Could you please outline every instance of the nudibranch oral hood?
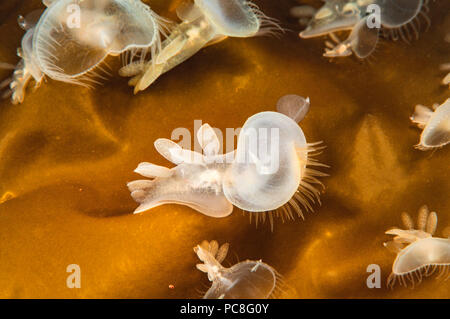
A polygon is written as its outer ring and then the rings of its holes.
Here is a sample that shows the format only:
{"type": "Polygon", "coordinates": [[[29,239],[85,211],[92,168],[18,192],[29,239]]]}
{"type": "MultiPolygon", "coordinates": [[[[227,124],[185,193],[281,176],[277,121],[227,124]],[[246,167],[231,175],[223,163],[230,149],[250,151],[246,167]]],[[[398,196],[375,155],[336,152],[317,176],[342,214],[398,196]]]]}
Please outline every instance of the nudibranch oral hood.
{"type": "Polygon", "coordinates": [[[429,213],[428,206],[422,206],[419,211],[417,229],[414,229],[414,224],[410,216],[403,212],[402,219],[406,229],[392,229],[386,232],[386,234],[395,236],[393,240],[383,245],[398,255],[393,263],[392,273],[388,279],[388,287],[393,287],[398,279],[401,285],[407,286],[409,281],[414,285],[416,280],[420,283],[423,277],[429,276],[438,271],[438,278],[448,279],[450,268],[450,232],[445,233],[443,238],[433,237],[437,226],[437,216],[435,212],[429,213]]]}
{"type": "Polygon", "coordinates": [[[221,265],[227,254],[230,245],[227,243],[219,247],[218,242],[214,240],[210,242],[204,241],[195,247],[194,251],[203,263],[196,265],[197,269],[207,274],[208,278],[212,285],[202,298],[207,299],[267,299],[276,296],[281,292],[284,285],[280,275],[270,266],[260,260],[256,261],[247,260],[236,264],[231,267],[227,268],[221,265]]]}
{"type": "Polygon", "coordinates": [[[447,99],[442,105],[436,104],[432,106],[433,110],[422,105],[416,105],[415,112],[410,118],[413,123],[417,124],[418,127],[423,129],[419,144],[415,146],[417,149],[424,150],[428,150],[442,147],[450,143],[450,99],[447,99]]]}
{"type": "Polygon", "coordinates": [[[431,22],[427,15],[428,9],[428,1],[420,0],[326,0],[324,5],[318,10],[314,12],[312,7],[305,6],[295,7],[291,10],[291,14],[300,19],[301,24],[308,16],[311,18],[305,30],[299,33],[301,38],[309,38],[328,35],[332,41],[326,41],[325,57],[341,57],[348,56],[353,53],[360,58],[366,58],[375,50],[380,35],[395,40],[401,39],[408,42],[414,38],[418,38],[421,25],[420,20],[424,20],[428,26],[431,22]],[[350,36],[342,42],[335,33],[341,31],[350,31],[350,36]],[[375,13],[379,16],[378,21],[375,20],[375,13]]]}
{"type": "Polygon", "coordinates": [[[48,7],[43,13],[36,25],[29,29],[23,38],[21,54],[23,61],[18,65],[10,86],[14,103],[22,102],[26,85],[32,77],[39,84],[45,75],[55,80],[76,84],[88,86],[93,83],[98,83],[95,78],[102,78],[109,73],[100,66],[108,55],[119,55],[123,53],[129,53],[133,60],[137,56],[143,60],[149,51],[153,55],[160,46],[160,27],[161,19],[146,5],[139,0],[59,0],[44,2],[48,7]]]}
{"type": "Polygon", "coordinates": [[[223,182],[223,191],[228,200],[238,207],[246,211],[257,212],[263,212],[277,209],[289,201],[297,191],[306,167],[306,160],[304,152],[307,148],[306,138],[296,122],[281,113],[273,112],[262,112],[251,117],[246,121],[240,134],[234,163],[226,171],[223,182]],[[258,158],[254,162],[251,157],[257,155],[257,151],[252,139],[260,131],[266,132],[264,136],[259,136],[260,139],[266,139],[268,148],[277,147],[279,151],[270,153],[266,159],[258,158]],[[278,131],[279,137],[269,136],[278,131]],[[275,168],[270,165],[277,165],[275,168]]]}
{"type": "Polygon", "coordinates": [[[219,0],[195,0],[195,4],[202,11],[206,18],[216,31],[219,34],[232,37],[250,37],[256,35],[259,31],[262,22],[258,16],[258,12],[255,6],[250,1],[234,0],[225,1],[219,0]]]}
{"type": "Polygon", "coordinates": [[[132,77],[128,84],[134,87],[134,94],[149,87],[159,76],[175,67],[188,59],[204,47],[221,41],[229,37],[249,37],[272,33],[276,30],[283,31],[276,21],[264,15],[252,2],[244,0],[196,0],[182,3],[177,9],[177,13],[182,22],[173,29],[167,39],[163,42],[161,52],[149,62],[137,62],[124,66],[120,71],[121,76],[132,77]]]}
{"type": "Polygon", "coordinates": [[[420,0],[377,0],[373,2],[380,6],[380,16],[382,25],[386,28],[392,29],[401,27],[411,22],[418,16],[422,9],[422,6],[428,1],[420,0]]]}
{"type": "Polygon", "coordinates": [[[232,213],[233,205],[253,215],[255,219],[265,221],[267,214],[273,226],[273,215],[293,219],[295,214],[303,218],[301,205],[308,210],[312,210],[311,202],[319,201],[320,192],[312,185],[324,186],[317,178],[327,175],[308,166],[326,166],[311,158],[319,143],[308,144],[303,132],[294,119],[300,121],[305,115],[309,106],[309,100],[293,95],[281,98],[277,108],[288,115],[277,112],[261,112],[251,117],[246,121],[239,134],[237,149],[226,154],[218,154],[220,147],[219,140],[214,130],[206,123],[196,134],[204,153],[182,149],[178,144],[166,139],[158,139],[154,144],[159,153],[177,166],[171,169],[148,163],[141,163],[135,172],[154,180],[139,180],[128,184],[132,196],[140,205],[134,213],[140,213],[157,206],[170,203],[186,205],[208,216],[215,217],[226,217],[232,213]]]}

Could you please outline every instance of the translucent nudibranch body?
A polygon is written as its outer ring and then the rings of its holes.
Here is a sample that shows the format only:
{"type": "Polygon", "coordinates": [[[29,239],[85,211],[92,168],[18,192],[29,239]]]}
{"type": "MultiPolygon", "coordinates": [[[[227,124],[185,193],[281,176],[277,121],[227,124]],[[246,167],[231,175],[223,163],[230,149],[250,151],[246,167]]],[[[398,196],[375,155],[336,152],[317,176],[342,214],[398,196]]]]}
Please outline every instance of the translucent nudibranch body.
{"type": "Polygon", "coordinates": [[[393,264],[392,273],[388,279],[388,286],[393,287],[397,279],[402,285],[407,286],[407,280],[414,284],[416,279],[420,282],[422,278],[429,276],[436,272],[439,272],[438,278],[448,279],[450,268],[450,233],[447,228],[447,232],[444,238],[433,237],[437,226],[437,216],[435,212],[429,213],[428,206],[422,206],[419,211],[417,229],[414,229],[414,224],[410,216],[403,212],[402,219],[406,229],[392,229],[386,232],[386,234],[395,236],[391,242],[384,243],[385,247],[398,254],[393,264]]]}
{"type": "Polygon", "coordinates": [[[450,99],[447,99],[442,105],[436,104],[432,106],[433,110],[423,105],[416,105],[415,112],[411,117],[411,121],[423,129],[419,144],[415,146],[417,148],[421,150],[428,150],[442,147],[450,143],[450,99]]]}
{"type": "Polygon", "coordinates": [[[375,50],[380,34],[394,40],[401,38],[407,42],[418,37],[420,27],[419,16],[429,24],[429,18],[425,15],[428,10],[427,0],[326,0],[324,5],[316,12],[305,6],[293,8],[291,14],[301,19],[300,21],[303,25],[305,17],[311,17],[310,21],[305,30],[300,33],[300,38],[308,38],[329,35],[332,41],[326,41],[325,57],[341,57],[348,56],[353,53],[360,58],[366,58],[375,50]],[[351,31],[349,37],[342,42],[334,33],[340,31],[351,31]]]}
{"type": "Polygon", "coordinates": [[[208,124],[204,124],[197,133],[198,140],[203,149],[203,153],[182,149],[178,144],[166,139],[158,139],[155,143],[156,149],[167,159],[178,166],[171,169],[148,163],[141,163],[135,172],[154,180],[135,181],[128,184],[132,197],[141,204],[134,213],[139,213],[160,205],[172,203],[186,205],[210,217],[225,217],[232,213],[233,205],[253,214],[256,218],[264,220],[267,212],[272,225],[273,218],[272,213],[292,220],[295,213],[303,217],[300,204],[312,211],[309,201],[319,201],[319,192],[313,185],[323,185],[316,177],[327,175],[307,166],[325,166],[310,158],[317,144],[308,144],[302,130],[292,118],[299,121],[304,117],[309,106],[309,100],[291,94],[279,100],[279,109],[290,116],[277,112],[261,112],[249,118],[240,131],[236,150],[225,154],[218,154],[220,147],[219,140],[215,132],[208,124]]]}
{"type": "Polygon", "coordinates": [[[145,63],[139,62],[123,67],[120,71],[121,76],[133,77],[128,83],[134,87],[135,93],[145,89],[149,86],[161,75],[188,59],[204,47],[221,41],[229,37],[250,37],[260,34],[269,33],[279,27],[274,20],[265,16],[252,2],[245,0],[194,0],[194,2],[185,2],[177,8],[177,13],[182,22],[174,28],[168,38],[164,40],[161,52],[150,61],[145,63]]]}
{"type": "Polygon", "coordinates": [[[209,279],[213,284],[202,298],[207,299],[265,299],[273,297],[281,290],[282,282],[280,275],[270,266],[260,260],[256,261],[247,260],[236,264],[229,268],[222,267],[221,263],[226,257],[229,247],[228,242],[219,247],[217,241],[213,241],[209,242],[205,241],[195,247],[194,251],[203,263],[196,265],[197,269],[207,274],[209,279]]]}
{"type": "Polygon", "coordinates": [[[67,0],[47,1],[43,3],[48,6],[34,25],[24,24],[29,28],[22,41],[22,49],[19,55],[23,59],[17,66],[14,76],[10,85],[13,103],[19,103],[23,101],[26,85],[32,77],[39,84],[45,75],[55,80],[89,86],[89,83],[96,83],[95,76],[102,77],[96,70],[106,73],[100,66],[108,55],[117,55],[130,51],[132,57],[139,55],[143,60],[149,50],[153,55],[160,46],[160,31],[159,18],[152,12],[150,8],[139,0],[67,0]]]}

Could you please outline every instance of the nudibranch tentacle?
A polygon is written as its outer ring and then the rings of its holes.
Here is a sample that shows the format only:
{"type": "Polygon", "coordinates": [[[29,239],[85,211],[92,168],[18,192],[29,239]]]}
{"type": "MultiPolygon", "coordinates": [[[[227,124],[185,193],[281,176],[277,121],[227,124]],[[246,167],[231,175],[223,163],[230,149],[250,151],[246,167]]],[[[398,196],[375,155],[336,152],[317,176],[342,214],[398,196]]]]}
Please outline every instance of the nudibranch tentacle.
{"type": "Polygon", "coordinates": [[[290,116],[297,120],[303,119],[309,107],[309,100],[292,95],[280,99],[278,109],[289,116],[276,112],[261,112],[249,118],[240,131],[236,151],[219,155],[220,144],[214,129],[207,124],[203,125],[197,133],[197,137],[203,150],[203,154],[181,148],[178,144],[166,139],[158,139],[154,144],[159,153],[177,166],[170,169],[142,162],[135,171],[140,174],[153,179],[152,181],[136,181],[128,184],[132,197],[141,204],[134,213],[139,213],[163,204],[173,203],[186,205],[208,216],[215,217],[225,217],[232,213],[233,205],[255,217],[257,224],[260,219],[265,222],[267,214],[273,229],[273,215],[294,219],[295,214],[303,218],[302,206],[309,211],[313,210],[311,203],[320,202],[320,192],[314,185],[324,186],[318,178],[327,175],[309,166],[328,167],[311,158],[313,152],[322,148],[316,143],[307,143],[302,130],[290,116]]]}
{"type": "Polygon", "coordinates": [[[386,234],[394,236],[393,240],[383,245],[398,255],[393,264],[392,272],[388,279],[387,283],[388,287],[393,287],[398,280],[401,285],[407,286],[409,281],[414,286],[416,280],[420,283],[423,277],[428,277],[437,271],[439,274],[437,278],[443,278],[447,281],[450,271],[450,233],[447,238],[443,238],[433,237],[437,226],[437,216],[435,212],[430,213],[427,206],[422,206],[419,211],[416,230],[410,216],[403,212],[402,219],[406,229],[400,229],[396,228],[387,231],[386,234]]]}
{"type": "Polygon", "coordinates": [[[168,37],[162,44],[162,50],[149,62],[137,62],[123,67],[119,72],[122,76],[133,77],[129,82],[136,93],[149,87],[159,76],[175,67],[188,59],[204,47],[221,41],[228,37],[250,37],[262,34],[272,33],[277,29],[282,30],[275,20],[266,16],[251,1],[239,0],[230,0],[225,2],[218,0],[194,0],[194,3],[183,4],[177,9],[177,13],[182,22],[174,28],[168,37]]]}
{"type": "MultiPolygon", "coordinates": [[[[352,30],[348,38],[340,43],[340,41],[335,44],[330,45],[331,42],[326,42],[327,47],[325,50],[324,57],[339,57],[348,56],[352,54],[352,52],[359,58],[363,59],[371,55],[375,49],[377,45],[378,41],[378,35],[379,31],[375,28],[369,28],[367,25],[367,17],[359,21],[352,30]]],[[[337,35],[331,38],[333,39],[337,39],[337,35]]]]}
{"type": "Polygon", "coordinates": [[[22,58],[17,67],[10,85],[13,103],[22,103],[27,83],[33,78],[38,85],[45,75],[55,80],[90,87],[92,83],[99,83],[96,78],[104,79],[110,73],[101,66],[108,55],[113,56],[128,53],[132,55],[129,63],[138,57],[143,61],[148,53],[154,56],[161,46],[160,35],[164,22],[145,4],[138,0],[65,0],[51,1],[47,0],[43,2],[47,7],[35,25],[23,19],[19,19],[20,25],[28,30],[22,39],[22,47],[18,55],[22,58]],[[78,12],[79,19],[73,16],[78,12]]]}
{"type": "Polygon", "coordinates": [[[229,248],[228,242],[219,247],[218,242],[214,240],[210,242],[204,241],[195,247],[194,251],[202,262],[196,265],[197,269],[207,274],[208,278],[212,285],[202,298],[207,299],[265,299],[277,296],[285,285],[280,274],[270,266],[260,260],[256,261],[247,260],[236,264],[229,268],[222,267],[221,263],[225,258],[229,248]]]}
{"type": "Polygon", "coordinates": [[[419,144],[414,147],[423,151],[442,147],[450,143],[450,99],[447,99],[442,105],[436,104],[432,106],[434,110],[422,105],[417,105],[415,109],[415,113],[410,117],[411,121],[417,125],[418,127],[423,129],[419,144]]]}

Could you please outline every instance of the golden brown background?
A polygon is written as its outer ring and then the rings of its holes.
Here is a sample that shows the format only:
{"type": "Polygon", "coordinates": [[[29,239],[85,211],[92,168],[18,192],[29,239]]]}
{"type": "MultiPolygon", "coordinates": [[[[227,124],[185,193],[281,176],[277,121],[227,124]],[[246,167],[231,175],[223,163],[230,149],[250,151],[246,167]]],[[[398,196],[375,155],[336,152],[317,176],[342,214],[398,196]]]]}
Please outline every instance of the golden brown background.
{"type": "MultiPolygon", "coordinates": [[[[442,41],[449,26],[450,1],[438,1],[431,4],[432,27],[412,44],[385,41],[369,61],[359,61],[353,57],[331,61],[322,57],[323,39],[302,40],[296,36],[301,27],[287,14],[296,1],[286,0],[256,1],[266,14],[279,19],[290,30],[280,38],[266,37],[231,39],[205,49],[161,78],[143,93],[134,96],[126,80],[115,75],[101,87],[91,90],[50,80],[35,92],[30,89],[23,105],[12,105],[8,100],[0,101],[0,257],[0,297],[17,298],[198,298],[208,285],[207,277],[195,269],[197,259],[191,248],[206,238],[231,243],[231,252],[226,260],[230,263],[246,259],[262,259],[280,272],[289,286],[282,297],[299,298],[450,298],[450,285],[430,278],[413,290],[397,286],[391,291],[384,286],[395,256],[381,245],[390,238],[383,233],[389,227],[400,224],[400,212],[406,211],[415,215],[419,207],[426,202],[439,216],[438,235],[450,222],[450,179],[449,170],[450,146],[432,153],[413,149],[421,132],[411,125],[409,119],[415,104],[442,103],[449,95],[447,88],[440,86],[439,64],[449,61],[449,46],[442,41]],[[277,220],[273,234],[267,224],[256,228],[237,208],[229,218],[212,219],[183,206],[167,205],[140,215],[130,214],[137,205],[131,198],[126,183],[139,177],[132,172],[139,162],[147,161],[162,165],[170,165],[154,150],[153,141],[160,137],[169,138],[173,129],[179,127],[193,128],[193,119],[199,119],[221,129],[240,127],[249,116],[264,110],[274,110],[279,97],[292,93],[311,97],[311,110],[301,125],[309,142],[323,140],[328,147],[319,160],[330,165],[322,206],[302,220],[283,224],[277,220]],[[383,285],[382,289],[368,289],[366,267],[374,262],[382,267],[383,285]],[[68,289],[66,267],[73,262],[81,267],[81,289],[68,289]]],[[[44,6],[39,1],[7,0],[0,4],[0,61],[17,63],[16,49],[24,32],[17,26],[16,17],[44,6]]],[[[174,1],[152,0],[147,2],[160,15],[173,18],[174,1]]],[[[0,79],[6,78],[10,71],[0,71],[0,79]]]]}

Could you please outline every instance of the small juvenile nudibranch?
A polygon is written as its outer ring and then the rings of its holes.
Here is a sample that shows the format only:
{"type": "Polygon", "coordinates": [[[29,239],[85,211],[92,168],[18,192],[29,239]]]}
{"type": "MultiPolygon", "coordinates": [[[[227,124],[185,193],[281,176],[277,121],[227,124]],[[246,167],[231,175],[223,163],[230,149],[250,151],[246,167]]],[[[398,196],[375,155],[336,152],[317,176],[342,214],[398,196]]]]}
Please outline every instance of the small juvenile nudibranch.
{"type": "Polygon", "coordinates": [[[290,219],[294,219],[294,214],[304,218],[301,205],[309,211],[313,210],[311,203],[320,202],[320,192],[314,185],[324,186],[318,178],[327,175],[309,166],[317,166],[328,167],[312,158],[314,152],[320,149],[317,143],[307,144],[304,133],[297,123],[305,116],[309,108],[309,100],[295,95],[287,95],[278,102],[278,112],[262,112],[250,117],[240,131],[236,150],[225,154],[219,154],[220,142],[214,130],[208,124],[204,124],[196,134],[204,153],[183,149],[177,144],[167,139],[156,139],[155,147],[161,155],[178,166],[170,169],[149,163],[141,163],[134,172],[154,180],[138,180],[128,184],[131,195],[140,205],[134,213],[140,213],[160,205],[173,203],[185,205],[211,217],[226,217],[232,213],[233,205],[250,214],[250,221],[255,216],[256,224],[260,220],[265,221],[267,216],[273,228],[273,216],[290,219]]]}
{"type": "Polygon", "coordinates": [[[419,37],[420,23],[421,18],[429,25],[431,20],[427,17],[428,7],[428,0],[327,0],[321,8],[316,11],[307,6],[294,7],[290,14],[300,19],[300,23],[304,24],[306,19],[310,16],[310,20],[305,30],[299,33],[301,38],[310,38],[328,35],[332,41],[325,41],[326,47],[324,57],[341,57],[348,56],[353,53],[360,58],[366,58],[375,50],[380,35],[395,40],[401,39],[407,42],[419,37]],[[380,27],[368,23],[371,18],[369,9],[374,5],[378,6],[380,15],[379,21],[380,27]],[[342,42],[335,32],[350,31],[349,37],[342,42]]]}
{"type": "Polygon", "coordinates": [[[229,37],[251,37],[271,33],[277,29],[282,30],[274,19],[268,17],[258,9],[256,5],[246,0],[196,0],[183,3],[177,9],[177,14],[182,22],[174,28],[168,38],[164,40],[161,51],[150,61],[145,63],[141,61],[124,66],[119,73],[123,76],[132,78],[129,82],[130,86],[134,86],[134,92],[136,93],[149,87],[159,76],[175,67],[188,59],[204,47],[221,41],[229,37]]]}
{"type": "Polygon", "coordinates": [[[417,149],[424,150],[428,150],[442,147],[450,143],[450,99],[447,99],[442,105],[436,104],[432,106],[433,110],[423,105],[417,105],[415,108],[415,112],[410,118],[413,123],[417,124],[418,127],[423,129],[419,144],[415,146],[417,149]]]}
{"type": "Polygon", "coordinates": [[[280,294],[284,285],[281,277],[275,269],[260,260],[256,261],[247,260],[236,264],[229,268],[226,268],[221,264],[226,257],[229,247],[228,242],[220,246],[214,239],[212,242],[204,241],[195,247],[194,251],[203,263],[196,265],[197,269],[207,274],[209,280],[213,283],[203,297],[205,299],[263,299],[274,298],[280,294]]]}
{"type": "Polygon", "coordinates": [[[30,80],[34,79],[37,86],[41,83],[45,76],[58,81],[87,86],[91,83],[99,83],[95,78],[102,78],[110,73],[101,67],[107,56],[125,54],[131,57],[127,64],[138,57],[143,61],[149,51],[153,55],[161,47],[160,32],[163,26],[163,21],[145,4],[138,0],[45,0],[46,9],[37,21],[29,22],[21,17],[19,24],[28,30],[22,40],[22,47],[17,53],[22,59],[18,64],[9,85],[13,104],[23,102],[26,87],[30,80]]]}
{"type": "Polygon", "coordinates": [[[448,279],[450,268],[450,230],[447,228],[443,238],[433,237],[437,226],[437,216],[435,212],[429,213],[428,206],[422,206],[419,210],[417,225],[417,229],[414,229],[414,224],[410,216],[404,212],[402,215],[402,220],[406,229],[400,229],[396,228],[387,231],[386,234],[395,236],[392,241],[384,243],[385,247],[398,255],[393,264],[392,273],[388,278],[387,285],[392,288],[398,279],[401,285],[407,286],[409,281],[414,285],[416,280],[420,283],[423,277],[428,277],[437,271],[439,274],[437,278],[441,278],[448,279]]]}

